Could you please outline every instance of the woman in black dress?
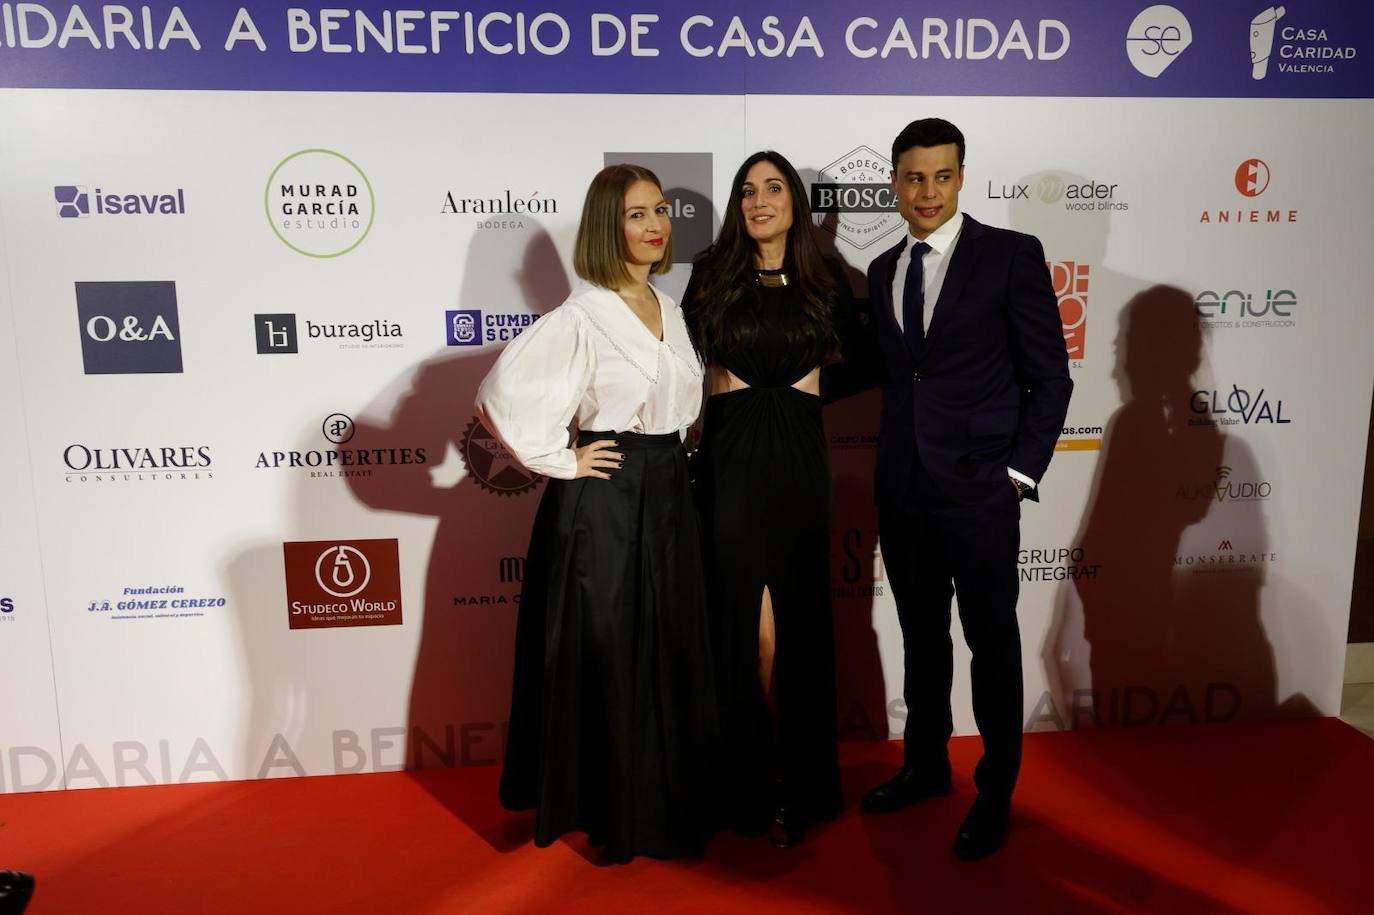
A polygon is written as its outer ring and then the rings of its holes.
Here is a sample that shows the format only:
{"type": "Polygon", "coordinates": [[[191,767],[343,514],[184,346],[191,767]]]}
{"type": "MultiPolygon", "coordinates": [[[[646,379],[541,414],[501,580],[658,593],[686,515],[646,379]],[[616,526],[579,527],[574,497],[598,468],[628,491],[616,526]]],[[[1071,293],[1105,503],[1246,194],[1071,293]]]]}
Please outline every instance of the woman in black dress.
{"type": "Polygon", "coordinates": [[[604,168],[589,188],[575,244],[574,267],[582,281],[566,301],[507,346],[478,391],[481,419],[525,467],[549,477],[531,535],[516,631],[514,690],[499,799],[510,810],[536,809],[534,844],[545,847],[566,831],[584,830],[610,861],[700,853],[708,833],[719,739],[711,682],[710,650],[697,528],[682,437],[698,416],[703,374],[677,305],[647,281],[672,264],[668,207],[654,173],[635,165],[604,168]]]}
{"type": "Polygon", "coordinates": [[[736,174],[718,240],[697,258],[683,305],[693,340],[709,369],[701,445],[692,459],[702,528],[723,736],[731,774],[723,797],[728,820],[742,833],[769,832],[774,845],[794,845],[809,824],[834,815],[841,806],[837,756],[834,648],[830,596],[828,539],[831,507],[831,484],[819,393],[821,366],[838,356],[842,328],[851,312],[846,282],[837,265],[823,258],[814,240],[804,186],[787,159],[770,150],[750,156],[736,174]]]}

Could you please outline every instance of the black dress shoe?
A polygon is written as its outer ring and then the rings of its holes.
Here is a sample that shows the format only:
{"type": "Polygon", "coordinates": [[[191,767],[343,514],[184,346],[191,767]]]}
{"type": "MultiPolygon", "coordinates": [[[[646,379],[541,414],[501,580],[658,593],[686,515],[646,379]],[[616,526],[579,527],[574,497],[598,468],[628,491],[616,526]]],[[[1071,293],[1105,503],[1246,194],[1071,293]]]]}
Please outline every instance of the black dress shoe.
{"type": "Polygon", "coordinates": [[[869,814],[879,814],[897,811],[921,800],[948,793],[951,789],[949,770],[929,770],[907,766],[898,771],[897,775],[868,792],[862,797],[860,805],[862,812],[869,814]]]}
{"type": "Polygon", "coordinates": [[[34,878],[26,873],[9,870],[0,870],[0,915],[18,915],[25,909],[34,889],[34,878]]]}
{"type": "Polygon", "coordinates": [[[995,800],[979,795],[960,827],[953,845],[953,852],[956,858],[965,861],[973,861],[986,857],[999,849],[1005,842],[1009,827],[1010,801],[995,800]]]}

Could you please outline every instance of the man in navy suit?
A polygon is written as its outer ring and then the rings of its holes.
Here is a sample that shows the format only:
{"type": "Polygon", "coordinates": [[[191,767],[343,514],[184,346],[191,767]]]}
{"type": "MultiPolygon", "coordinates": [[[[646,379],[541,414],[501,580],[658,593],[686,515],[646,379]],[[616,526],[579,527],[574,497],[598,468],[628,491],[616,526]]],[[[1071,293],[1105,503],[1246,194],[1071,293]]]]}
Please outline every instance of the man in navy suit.
{"type": "Polygon", "coordinates": [[[959,210],[958,197],[964,178],[964,136],[948,121],[932,118],[912,122],[894,140],[892,186],[909,231],[898,245],[878,256],[869,266],[869,329],[881,354],[883,395],[875,478],[881,548],[904,636],[906,722],[904,764],[896,776],[863,796],[862,809],[869,813],[889,812],[951,789],[947,742],[953,731],[950,697],[952,679],[951,598],[957,593],[960,620],[971,655],[973,709],[985,750],[974,774],[978,797],[955,837],[954,853],[970,861],[999,849],[1006,837],[1012,794],[1020,765],[1023,705],[1021,651],[1017,616],[1020,501],[1034,499],[1065,419],[1072,386],[1057,304],[1040,242],[1032,236],[982,225],[959,210]]]}

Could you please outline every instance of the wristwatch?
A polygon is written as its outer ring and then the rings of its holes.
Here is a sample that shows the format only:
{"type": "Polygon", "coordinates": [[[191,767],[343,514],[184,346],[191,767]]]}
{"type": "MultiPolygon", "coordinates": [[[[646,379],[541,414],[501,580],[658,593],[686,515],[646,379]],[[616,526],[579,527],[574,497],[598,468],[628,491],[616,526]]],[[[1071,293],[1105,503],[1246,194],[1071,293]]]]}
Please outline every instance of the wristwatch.
{"type": "Polygon", "coordinates": [[[1008,477],[1016,491],[1018,500],[1024,499],[1026,493],[1030,487],[1025,483],[1020,480],[1013,477],[1008,477]]]}

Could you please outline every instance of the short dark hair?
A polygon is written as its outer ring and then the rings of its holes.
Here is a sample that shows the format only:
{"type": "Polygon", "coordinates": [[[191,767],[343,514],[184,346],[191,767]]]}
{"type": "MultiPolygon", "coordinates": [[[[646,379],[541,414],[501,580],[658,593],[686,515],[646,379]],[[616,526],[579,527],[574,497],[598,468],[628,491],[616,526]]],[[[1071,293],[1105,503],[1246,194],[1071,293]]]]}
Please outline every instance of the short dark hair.
{"type": "Polygon", "coordinates": [[[897,135],[892,146],[892,166],[895,170],[901,154],[915,147],[931,147],[952,144],[956,145],[959,165],[963,167],[965,158],[965,139],[961,131],[952,123],[940,118],[926,118],[911,122],[897,135]]]}
{"type": "MultiPolygon", "coordinates": [[[[625,197],[630,187],[639,181],[647,181],[661,190],[663,185],[651,170],[638,165],[622,163],[606,167],[595,176],[587,192],[574,245],[574,270],[579,277],[603,288],[616,289],[632,281],[624,263],[628,255],[623,230],[625,197]]],[[[663,248],[663,257],[651,267],[651,274],[667,273],[672,267],[672,242],[670,234],[663,248]]]]}

